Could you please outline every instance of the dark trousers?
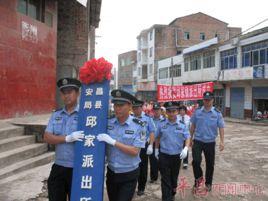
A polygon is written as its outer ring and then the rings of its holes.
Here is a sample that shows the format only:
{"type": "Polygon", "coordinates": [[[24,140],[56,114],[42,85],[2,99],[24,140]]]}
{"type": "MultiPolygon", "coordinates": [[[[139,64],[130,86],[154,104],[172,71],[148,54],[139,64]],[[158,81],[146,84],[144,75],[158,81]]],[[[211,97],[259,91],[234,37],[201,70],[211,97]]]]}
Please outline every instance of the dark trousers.
{"type": "Polygon", "coordinates": [[[155,156],[155,142],[153,145],[153,155],[152,153],[149,157],[150,165],[150,178],[151,180],[156,181],[158,178],[158,161],[156,157],[155,156]]]}
{"type": "Polygon", "coordinates": [[[108,168],[107,167],[106,182],[107,190],[109,201],[131,201],[133,197],[136,188],[138,175],[139,175],[139,168],[133,171],[124,173],[115,173],[108,168]]]}
{"type": "Polygon", "coordinates": [[[148,142],[146,142],[145,147],[146,148],[142,148],[140,152],[140,157],[141,161],[139,165],[140,171],[139,177],[138,180],[138,190],[140,191],[144,191],[145,189],[146,184],[147,180],[148,168],[148,154],[147,156],[146,151],[148,146],[148,142]]]}
{"type": "Polygon", "coordinates": [[[68,199],[69,201],[71,196],[71,192],[72,176],[73,168],[69,168],[53,164],[48,180],[48,191],[49,201],[66,201],[68,195],[68,199]]]}
{"type": "MultiPolygon", "coordinates": [[[[183,160],[183,164],[188,164],[188,160],[189,152],[188,150],[186,158],[184,159],[183,160]]],[[[185,146],[185,140],[184,142],[184,148],[185,146]]]]}
{"type": "Polygon", "coordinates": [[[205,180],[206,178],[205,184],[208,185],[212,185],[213,175],[214,170],[215,154],[215,142],[207,143],[202,142],[197,140],[194,140],[194,143],[192,148],[192,152],[193,162],[192,161],[194,175],[195,179],[195,184],[202,176],[203,178],[203,174],[201,166],[202,158],[202,152],[204,152],[206,164],[206,171],[205,180]]]}
{"type": "Polygon", "coordinates": [[[177,186],[178,178],[181,162],[180,155],[169,155],[162,153],[160,153],[159,156],[159,168],[161,176],[161,180],[162,200],[165,201],[171,201],[173,200],[173,196],[176,194],[176,190],[177,186]]]}

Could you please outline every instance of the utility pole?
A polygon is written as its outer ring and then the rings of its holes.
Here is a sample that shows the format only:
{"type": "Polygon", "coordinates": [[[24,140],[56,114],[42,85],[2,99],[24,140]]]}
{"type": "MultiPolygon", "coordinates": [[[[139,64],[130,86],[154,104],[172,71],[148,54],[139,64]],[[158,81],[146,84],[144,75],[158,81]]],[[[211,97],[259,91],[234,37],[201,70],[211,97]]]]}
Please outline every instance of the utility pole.
{"type": "Polygon", "coordinates": [[[173,61],[173,57],[171,57],[171,68],[170,66],[171,70],[170,69],[171,77],[171,90],[172,102],[174,100],[173,95],[174,97],[174,90],[173,92],[174,88],[173,90],[174,86],[174,72],[173,61]]]}

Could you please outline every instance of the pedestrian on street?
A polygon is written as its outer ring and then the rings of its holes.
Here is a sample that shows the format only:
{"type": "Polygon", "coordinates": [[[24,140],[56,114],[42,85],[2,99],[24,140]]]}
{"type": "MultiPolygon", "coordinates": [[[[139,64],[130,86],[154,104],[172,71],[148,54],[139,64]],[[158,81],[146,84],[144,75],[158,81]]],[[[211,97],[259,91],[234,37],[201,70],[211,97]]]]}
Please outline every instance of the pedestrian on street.
{"type": "Polygon", "coordinates": [[[141,149],[140,155],[141,161],[140,166],[139,164],[140,169],[140,173],[138,181],[138,190],[137,195],[139,196],[144,195],[144,191],[146,186],[148,171],[148,162],[149,154],[150,156],[153,152],[153,147],[155,131],[156,129],[152,118],[148,115],[144,113],[142,109],[143,107],[144,102],[140,100],[137,99],[133,101],[133,103],[132,108],[134,117],[140,120],[145,123],[146,136],[145,141],[146,139],[145,147],[141,149]]]}
{"type": "MultiPolygon", "coordinates": [[[[157,181],[158,177],[158,160],[155,156],[155,143],[154,141],[153,148],[153,153],[149,156],[150,166],[150,179],[151,177],[150,183],[153,183],[157,181]]],[[[157,128],[160,121],[164,119],[164,118],[161,114],[161,107],[159,103],[154,103],[153,106],[153,120],[156,128],[157,128]]],[[[159,152],[158,148],[156,151],[159,152]]],[[[155,137],[156,139],[156,136],[155,137]]]]}
{"type": "MultiPolygon", "coordinates": [[[[185,105],[181,105],[179,108],[179,112],[178,119],[185,124],[187,129],[189,130],[190,128],[190,117],[191,116],[187,115],[187,107],[185,105]]],[[[185,159],[183,159],[183,169],[187,169],[188,167],[188,162],[189,150],[185,159]]],[[[185,141],[184,143],[184,148],[185,146],[185,141]]]]}
{"type": "Polygon", "coordinates": [[[97,137],[98,140],[106,143],[109,145],[106,148],[107,159],[108,167],[107,165],[106,183],[108,196],[110,201],[131,201],[135,192],[138,176],[140,171],[139,170],[140,156],[139,158],[140,149],[145,147],[145,139],[146,135],[144,127],[144,123],[139,119],[135,118],[129,114],[132,106],[132,101],[136,98],[128,93],[124,91],[120,90],[113,90],[111,94],[113,98],[111,103],[114,103],[114,107],[115,117],[108,120],[108,133],[99,134],[97,137]]]}
{"type": "Polygon", "coordinates": [[[81,85],[80,81],[76,79],[72,78],[63,78],[58,81],[57,85],[60,91],[61,98],[64,103],[64,108],[56,110],[52,115],[49,121],[44,134],[44,141],[50,144],[56,145],[56,152],[55,161],[52,167],[48,180],[48,191],[49,201],[63,201],[70,200],[71,194],[72,175],[74,162],[74,141],[81,141],[84,137],[83,131],[77,131],[78,116],[78,112],[79,108],[78,105],[77,100],[80,94],[79,89],[81,85]]]}
{"type": "Polygon", "coordinates": [[[214,170],[215,154],[215,147],[216,143],[215,141],[218,134],[218,130],[219,128],[220,138],[219,150],[223,152],[224,146],[224,121],[221,112],[214,107],[213,108],[214,94],[208,91],[203,94],[203,107],[196,109],[191,119],[191,125],[190,129],[192,149],[192,153],[193,161],[192,163],[193,167],[193,171],[195,179],[194,184],[194,190],[200,189],[202,184],[205,182],[206,191],[211,191],[214,170]],[[206,164],[206,169],[205,180],[204,182],[203,173],[201,166],[202,156],[202,152],[204,152],[206,164]]]}
{"type": "MultiPolygon", "coordinates": [[[[185,124],[183,123],[177,118],[179,105],[178,102],[167,102],[163,105],[166,109],[168,117],[160,122],[158,126],[157,131],[156,147],[158,147],[160,143],[159,162],[159,167],[161,176],[161,180],[162,200],[165,201],[173,201],[175,198],[181,161],[181,159],[184,159],[187,155],[189,144],[190,135],[188,130],[185,124]],[[184,140],[185,142],[185,146],[183,149],[184,140]]],[[[158,157],[158,153],[156,151],[156,157],[158,157]]]]}

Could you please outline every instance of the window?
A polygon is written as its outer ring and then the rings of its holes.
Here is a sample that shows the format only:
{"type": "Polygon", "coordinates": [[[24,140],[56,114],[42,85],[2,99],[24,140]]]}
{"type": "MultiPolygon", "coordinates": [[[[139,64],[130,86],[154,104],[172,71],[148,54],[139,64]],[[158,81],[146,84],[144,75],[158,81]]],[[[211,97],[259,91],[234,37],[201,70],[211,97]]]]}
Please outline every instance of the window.
{"type": "Polygon", "coordinates": [[[120,66],[125,66],[125,63],[124,59],[121,59],[120,64],[120,66]]]}
{"type": "Polygon", "coordinates": [[[142,79],[147,79],[148,75],[147,65],[143,65],[142,68],[142,79]]]}
{"type": "Polygon", "coordinates": [[[245,67],[257,65],[268,63],[268,40],[264,41],[252,44],[245,46],[242,47],[242,67],[245,67]]]}
{"type": "Polygon", "coordinates": [[[17,9],[17,11],[30,17],[37,20],[42,21],[44,22],[43,15],[41,11],[44,4],[44,0],[18,0],[17,9]]]}
{"type": "Polygon", "coordinates": [[[190,59],[191,58],[187,57],[184,59],[184,70],[185,72],[189,71],[190,59]]]}
{"type": "Polygon", "coordinates": [[[141,76],[141,67],[138,67],[138,76],[141,76]]]}
{"type": "Polygon", "coordinates": [[[51,26],[49,27],[53,27],[53,14],[49,12],[46,11],[45,14],[45,21],[44,21],[46,25],[51,26]]]}
{"type": "Polygon", "coordinates": [[[150,51],[149,54],[150,57],[152,57],[153,53],[153,47],[151,47],[149,51],[150,51]]]}
{"type": "Polygon", "coordinates": [[[138,60],[140,63],[141,59],[141,52],[139,52],[138,55],[138,60]]]}
{"type": "Polygon", "coordinates": [[[17,8],[18,12],[22,13],[23,14],[27,15],[27,0],[18,0],[18,3],[17,8]]]}
{"type": "Polygon", "coordinates": [[[185,40],[189,40],[190,38],[190,33],[188,32],[184,32],[184,38],[185,40]]]}
{"type": "Polygon", "coordinates": [[[150,75],[153,74],[153,64],[150,64],[149,67],[149,73],[150,75]]]}
{"type": "Polygon", "coordinates": [[[190,57],[190,70],[192,71],[196,70],[201,69],[201,57],[199,54],[198,56],[194,56],[190,57]]]}
{"type": "Polygon", "coordinates": [[[159,79],[167,79],[168,77],[168,69],[170,68],[167,67],[165,68],[160,68],[159,71],[159,79]]]}
{"type": "Polygon", "coordinates": [[[150,31],[149,36],[150,40],[152,40],[153,35],[153,31],[150,31]]]}
{"type": "Polygon", "coordinates": [[[210,52],[207,52],[203,54],[203,68],[208,68],[215,67],[215,55],[214,51],[210,52]]]}
{"type": "Polygon", "coordinates": [[[235,48],[221,52],[220,51],[221,67],[222,70],[229,69],[237,68],[237,48],[235,48]]]}
{"type": "Polygon", "coordinates": [[[200,40],[205,40],[205,33],[200,33],[200,40]]]}
{"type": "Polygon", "coordinates": [[[181,75],[181,65],[175,65],[171,67],[169,67],[169,73],[171,78],[174,77],[180,77],[181,75]]]}

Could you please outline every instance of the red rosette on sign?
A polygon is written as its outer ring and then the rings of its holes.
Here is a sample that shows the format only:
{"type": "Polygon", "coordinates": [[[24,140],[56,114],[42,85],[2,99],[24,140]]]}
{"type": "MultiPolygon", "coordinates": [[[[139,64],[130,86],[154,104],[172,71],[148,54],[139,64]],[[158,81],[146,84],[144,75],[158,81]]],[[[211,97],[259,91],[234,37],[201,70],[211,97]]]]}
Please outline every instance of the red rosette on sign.
{"type": "Polygon", "coordinates": [[[112,64],[104,59],[102,56],[101,58],[97,59],[92,59],[84,63],[84,64],[80,69],[79,73],[80,81],[84,84],[88,84],[92,83],[101,82],[105,80],[110,80],[111,78],[111,74],[112,64]]]}

